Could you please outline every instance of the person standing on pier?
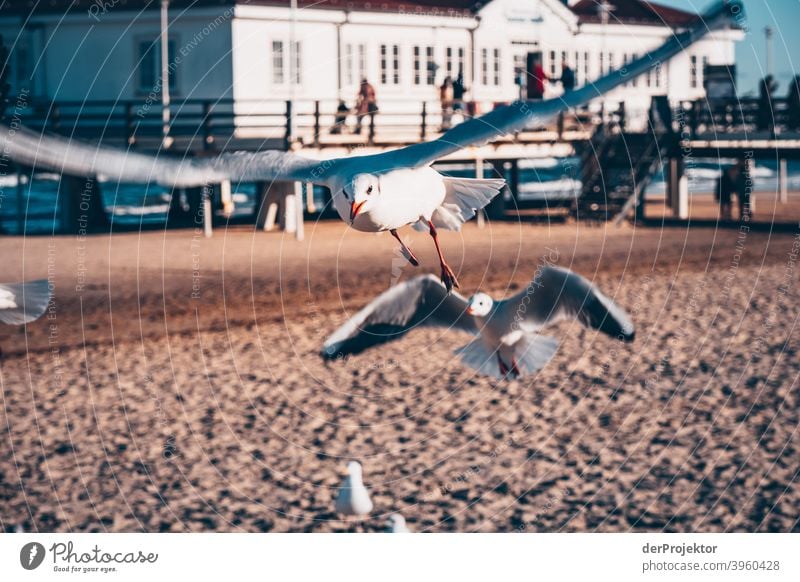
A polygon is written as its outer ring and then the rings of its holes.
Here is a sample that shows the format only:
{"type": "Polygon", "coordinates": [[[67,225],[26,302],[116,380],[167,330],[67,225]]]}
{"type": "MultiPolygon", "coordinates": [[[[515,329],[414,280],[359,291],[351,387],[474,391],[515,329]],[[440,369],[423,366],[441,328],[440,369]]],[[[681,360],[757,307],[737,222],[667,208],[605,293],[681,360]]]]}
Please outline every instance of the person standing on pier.
{"type": "Polygon", "coordinates": [[[529,72],[527,91],[527,98],[533,100],[540,100],[544,98],[545,84],[548,78],[542,65],[541,57],[537,57],[534,61],[533,70],[529,72]]]}
{"type": "Polygon", "coordinates": [[[720,207],[720,219],[726,221],[732,220],[732,215],[731,210],[732,196],[735,191],[738,178],[738,166],[732,166],[722,170],[717,186],[715,194],[720,207]]]}
{"type": "Polygon", "coordinates": [[[366,78],[362,78],[359,91],[357,95],[357,103],[356,107],[357,121],[356,127],[354,133],[359,134],[361,133],[364,118],[368,115],[370,116],[370,125],[372,128],[374,121],[374,117],[378,110],[375,88],[370,84],[366,78]]]}
{"type": "Polygon", "coordinates": [[[562,62],[562,71],[560,79],[559,79],[561,83],[565,93],[572,91],[575,88],[576,82],[575,74],[573,70],[569,65],[568,61],[565,58],[562,62]]]}
{"type": "Polygon", "coordinates": [[[442,122],[441,127],[442,132],[447,131],[452,126],[452,118],[454,106],[454,88],[452,78],[447,76],[440,88],[440,98],[442,122]]]}
{"type": "Polygon", "coordinates": [[[463,111],[464,107],[464,99],[466,91],[462,70],[459,70],[458,74],[453,84],[453,111],[463,111]]]}

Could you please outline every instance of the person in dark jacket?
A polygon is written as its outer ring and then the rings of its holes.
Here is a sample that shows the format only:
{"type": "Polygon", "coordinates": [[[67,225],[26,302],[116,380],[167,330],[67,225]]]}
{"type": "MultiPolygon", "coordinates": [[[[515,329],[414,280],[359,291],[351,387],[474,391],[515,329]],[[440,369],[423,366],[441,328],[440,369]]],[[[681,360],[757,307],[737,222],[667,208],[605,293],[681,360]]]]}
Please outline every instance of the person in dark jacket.
{"type": "Polygon", "coordinates": [[[459,111],[464,109],[464,100],[466,89],[464,82],[463,73],[460,69],[453,85],[453,111],[459,111]]]}
{"type": "Polygon", "coordinates": [[[562,60],[562,71],[560,79],[559,79],[563,87],[565,93],[571,91],[575,88],[576,82],[575,73],[566,60],[562,60]]]}
{"type": "Polygon", "coordinates": [[[720,219],[727,221],[731,220],[731,208],[732,196],[736,189],[736,184],[738,176],[736,166],[732,166],[723,170],[718,181],[717,188],[715,194],[720,207],[720,219]]]}

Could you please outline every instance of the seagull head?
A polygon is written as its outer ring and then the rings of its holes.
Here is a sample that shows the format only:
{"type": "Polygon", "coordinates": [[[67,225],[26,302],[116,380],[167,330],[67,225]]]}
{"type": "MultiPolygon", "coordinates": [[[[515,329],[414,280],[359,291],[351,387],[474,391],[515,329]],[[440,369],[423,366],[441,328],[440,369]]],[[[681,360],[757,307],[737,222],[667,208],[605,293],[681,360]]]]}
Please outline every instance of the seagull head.
{"type": "Polygon", "coordinates": [[[351,206],[350,215],[351,224],[358,215],[370,209],[380,194],[380,189],[378,177],[371,174],[357,174],[350,184],[344,188],[344,194],[351,206]]]}
{"type": "Polygon", "coordinates": [[[493,306],[494,301],[489,295],[480,292],[473,295],[469,300],[466,312],[467,314],[480,317],[484,317],[489,314],[493,306]]]}
{"type": "Polygon", "coordinates": [[[362,476],[362,468],[361,464],[357,461],[350,461],[347,466],[347,473],[351,478],[360,480],[362,476]]]}

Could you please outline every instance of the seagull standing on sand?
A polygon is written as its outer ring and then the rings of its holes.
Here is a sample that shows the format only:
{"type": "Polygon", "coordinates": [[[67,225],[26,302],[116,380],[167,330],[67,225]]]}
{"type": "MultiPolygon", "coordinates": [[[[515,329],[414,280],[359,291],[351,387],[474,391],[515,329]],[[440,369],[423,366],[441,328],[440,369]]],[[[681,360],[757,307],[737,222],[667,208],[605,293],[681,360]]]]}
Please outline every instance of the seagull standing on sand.
{"type": "Polygon", "coordinates": [[[356,461],[351,461],[347,467],[347,475],[344,480],[335,501],[335,509],[337,513],[347,516],[362,518],[369,514],[373,508],[373,504],[370,498],[368,491],[364,485],[362,478],[362,467],[360,463],[356,461]]]}
{"type": "Polygon", "coordinates": [[[411,530],[407,526],[405,519],[402,515],[394,513],[390,515],[387,521],[386,526],[387,526],[386,533],[411,533],[411,530]]]}
{"type": "Polygon", "coordinates": [[[38,169],[45,167],[63,173],[87,177],[101,176],[118,182],[139,183],[155,182],[172,187],[202,186],[227,180],[238,182],[271,181],[302,181],[327,186],[332,192],[334,206],[341,218],[357,230],[367,232],[388,231],[400,241],[402,252],[412,264],[418,264],[416,257],[400,239],[396,229],[409,225],[430,232],[439,256],[442,282],[448,290],[457,285],[455,274],[446,262],[439,245],[437,229],[457,230],[502,189],[503,180],[484,180],[446,177],[430,167],[434,161],[470,146],[482,145],[524,129],[540,127],[563,111],[579,107],[657,67],[707,34],[743,14],[742,0],[721,0],[684,32],[673,34],[661,47],[590,83],[561,97],[540,102],[518,101],[456,126],[436,139],[377,154],[318,161],[279,151],[224,153],[216,157],[190,158],[159,157],[78,143],[59,137],[44,137],[21,128],[11,131],[7,126],[0,126],[0,150],[16,162],[38,169]]]}
{"type": "Polygon", "coordinates": [[[519,377],[540,370],[551,358],[557,349],[558,340],[539,334],[544,327],[565,320],[576,319],[586,326],[598,330],[623,341],[633,341],[634,326],[627,314],[588,280],[569,270],[549,265],[540,268],[526,289],[509,299],[496,301],[484,293],[476,293],[468,300],[456,292],[451,293],[433,276],[420,276],[395,286],[383,293],[346,322],[327,339],[323,347],[322,356],[329,359],[359,353],[371,347],[397,339],[417,326],[434,326],[465,331],[478,337],[454,352],[460,355],[462,363],[484,375],[499,378],[519,377]]]}
{"type": "Polygon", "coordinates": [[[0,322],[11,325],[18,325],[31,322],[39,318],[45,313],[51,297],[49,285],[47,280],[38,280],[26,283],[0,284],[0,322]]]}

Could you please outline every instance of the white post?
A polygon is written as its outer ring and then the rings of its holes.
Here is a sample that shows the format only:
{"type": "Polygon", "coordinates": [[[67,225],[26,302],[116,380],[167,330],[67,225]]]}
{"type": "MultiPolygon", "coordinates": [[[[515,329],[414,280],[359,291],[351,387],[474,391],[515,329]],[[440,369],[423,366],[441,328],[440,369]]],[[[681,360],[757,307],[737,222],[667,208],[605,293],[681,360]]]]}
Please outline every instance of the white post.
{"type": "Polygon", "coordinates": [[[210,186],[206,184],[203,188],[201,201],[203,210],[203,216],[204,234],[205,238],[211,238],[213,234],[213,211],[211,201],[211,197],[210,186]]]}
{"type": "Polygon", "coordinates": [[[295,233],[297,241],[302,241],[304,238],[304,225],[303,202],[303,182],[295,182],[294,185],[295,217],[295,233]]]}
{"type": "Polygon", "coordinates": [[[688,177],[683,173],[678,179],[678,217],[685,220],[689,218],[689,200],[688,177]]]}
{"type": "Polygon", "coordinates": [[[306,193],[306,207],[309,213],[315,213],[316,209],[314,201],[314,187],[313,183],[305,183],[306,193]]]}
{"type": "Polygon", "coordinates": [[[786,158],[779,159],[779,183],[780,203],[784,204],[788,204],[788,163],[786,158]]]}
{"type": "Polygon", "coordinates": [[[232,195],[231,184],[230,180],[223,180],[220,184],[220,198],[223,208],[223,212],[226,218],[230,218],[232,216],[234,209],[234,205],[232,195]]]}
{"type": "MultiPolygon", "coordinates": [[[[476,179],[482,179],[484,176],[483,159],[476,155],[475,162],[475,175],[476,179]]],[[[477,224],[478,228],[485,228],[485,215],[483,209],[480,209],[476,211],[477,224]]]]}
{"type": "Polygon", "coordinates": [[[168,149],[172,143],[172,139],[170,135],[170,96],[169,73],[169,47],[168,14],[169,0],[161,0],[160,24],[161,28],[161,37],[160,41],[161,53],[161,90],[162,112],[162,125],[163,147],[168,149]]]}

